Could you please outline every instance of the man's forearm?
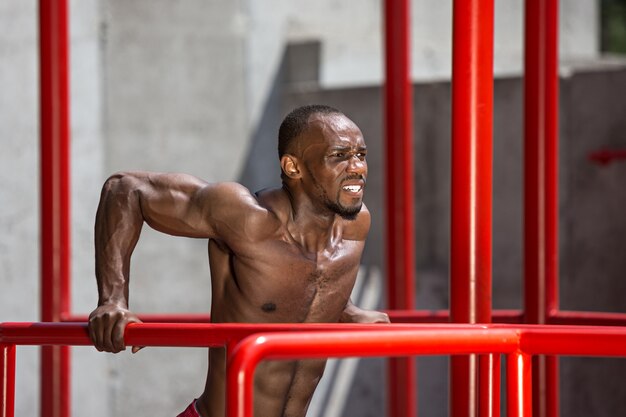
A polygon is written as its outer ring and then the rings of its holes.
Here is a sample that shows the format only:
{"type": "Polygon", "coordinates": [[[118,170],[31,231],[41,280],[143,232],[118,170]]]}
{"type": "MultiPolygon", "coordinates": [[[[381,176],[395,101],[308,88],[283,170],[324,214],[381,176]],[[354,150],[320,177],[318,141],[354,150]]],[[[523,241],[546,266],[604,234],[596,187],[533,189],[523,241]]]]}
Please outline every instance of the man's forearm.
{"type": "Polygon", "coordinates": [[[128,298],[130,263],[130,258],[139,237],[143,223],[138,192],[133,187],[133,180],[118,174],[109,178],[104,185],[96,217],[95,228],[95,241],[96,275],[99,296],[98,305],[114,304],[124,308],[128,308],[128,298]]]}

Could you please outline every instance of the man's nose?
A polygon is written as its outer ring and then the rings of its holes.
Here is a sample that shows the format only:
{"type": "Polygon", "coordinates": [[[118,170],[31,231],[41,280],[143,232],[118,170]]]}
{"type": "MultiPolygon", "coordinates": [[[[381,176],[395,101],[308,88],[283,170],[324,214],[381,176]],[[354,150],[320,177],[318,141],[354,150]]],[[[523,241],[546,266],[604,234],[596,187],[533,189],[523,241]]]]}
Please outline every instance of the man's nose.
{"type": "Polygon", "coordinates": [[[348,172],[353,173],[363,174],[367,172],[367,164],[365,160],[360,158],[359,156],[355,155],[347,162],[349,162],[347,170],[348,172]]]}

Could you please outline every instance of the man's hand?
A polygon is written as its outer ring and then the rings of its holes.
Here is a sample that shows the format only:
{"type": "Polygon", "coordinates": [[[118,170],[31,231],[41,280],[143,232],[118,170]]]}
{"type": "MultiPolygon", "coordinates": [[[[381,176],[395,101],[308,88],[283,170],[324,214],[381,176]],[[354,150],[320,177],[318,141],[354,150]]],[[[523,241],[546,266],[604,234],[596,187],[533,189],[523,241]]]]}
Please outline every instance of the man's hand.
{"type": "Polygon", "coordinates": [[[356,306],[350,302],[346,307],[343,312],[341,317],[340,322],[347,323],[390,323],[389,317],[386,313],[378,311],[372,310],[365,310],[360,308],[356,306]]]}
{"type": "MultiPolygon", "coordinates": [[[[106,304],[98,307],[90,314],[88,326],[89,330],[89,335],[93,343],[97,350],[115,353],[125,350],[124,333],[126,326],[130,323],[141,323],[141,320],[133,313],[127,309],[114,304],[106,304]]],[[[132,352],[136,353],[141,347],[133,347],[132,352]]]]}

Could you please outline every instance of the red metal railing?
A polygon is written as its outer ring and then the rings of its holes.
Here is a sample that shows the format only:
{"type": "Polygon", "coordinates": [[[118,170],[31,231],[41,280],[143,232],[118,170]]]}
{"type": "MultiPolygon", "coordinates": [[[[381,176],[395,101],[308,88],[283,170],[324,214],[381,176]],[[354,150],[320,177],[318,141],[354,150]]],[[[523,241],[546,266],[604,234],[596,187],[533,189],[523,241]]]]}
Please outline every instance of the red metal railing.
{"type": "MultiPolygon", "coordinates": [[[[507,354],[507,417],[531,417],[532,411],[531,374],[531,356],[540,354],[590,356],[617,356],[626,357],[626,328],[571,326],[497,326],[481,325],[471,329],[460,329],[452,327],[447,329],[431,329],[425,328],[410,330],[384,331],[379,328],[366,331],[338,332],[321,332],[253,335],[243,340],[229,355],[227,417],[252,417],[253,405],[252,377],[256,364],[264,359],[284,359],[365,356],[440,355],[445,354],[460,355],[477,354],[507,354]]],[[[492,402],[489,406],[492,415],[499,416],[499,408],[492,402]]],[[[498,384],[497,395],[491,398],[500,397],[498,384]]]]}
{"type": "MultiPolygon", "coordinates": [[[[415,269],[414,212],[412,89],[410,58],[410,0],[386,0],[384,13],[385,43],[384,123],[385,129],[385,190],[386,194],[385,241],[387,296],[387,307],[392,310],[399,309],[415,309],[415,269]]],[[[388,380],[387,391],[387,408],[389,417],[415,416],[417,412],[417,396],[413,394],[417,388],[417,377],[414,357],[402,359],[389,359],[387,367],[388,380]]]]}
{"type": "Polygon", "coordinates": [[[615,161],[622,161],[626,160],[626,150],[622,149],[601,149],[599,150],[593,151],[588,154],[588,159],[600,165],[608,165],[615,161]]]}
{"type": "MultiPolygon", "coordinates": [[[[593,326],[626,326],[626,313],[600,312],[560,311],[556,311],[547,316],[546,324],[578,325],[593,326]]],[[[392,322],[398,324],[423,324],[450,323],[449,310],[435,310],[431,311],[421,310],[389,310],[387,312],[392,322]]],[[[140,314],[141,320],[147,323],[210,323],[210,315],[206,314],[140,314]]],[[[524,323],[524,314],[522,310],[493,310],[491,320],[495,323],[518,324],[524,323]]],[[[69,315],[62,318],[62,322],[87,322],[87,315],[69,315]]]]}
{"type": "MultiPolygon", "coordinates": [[[[524,142],[524,304],[525,323],[545,324],[558,309],[558,140],[559,135],[558,64],[558,0],[527,0],[525,14],[524,142]]],[[[533,409],[535,417],[557,417],[559,413],[558,358],[541,356],[533,359],[533,396],[534,400],[533,409]]]]}
{"type": "MultiPolygon", "coordinates": [[[[40,76],[40,137],[41,243],[41,321],[61,321],[61,316],[70,312],[70,258],[70,140],[68,7],[67,0],[39,0],[40,76]]],[[[45,417],[70,417],[70,348],[63,346],[42,347],[41,354],[41,414],[45,417]]]]}
{"type": "MultiPolygon", "coordinates": [[[[318,331],[323,330],[344,331],[370,329],[385,327],[386,330],[398,330],[415,329],[416,325],[397,324],[393,325],[337,324],[271,324],[267,325],[253,324],[201,324],[188,322],[183,324],[142,323],[129,325],[126,331],[125,338],[128,345],[159,346],[215,347],[222,346],[231,347],[243,338],[255,333],[266,332],[318,331]]],[[[0,365],[3,370],[3,376],[0,380],[1,408],[0,417],[12,417],[14,406],[15,345],[68,346],[80,346],[91,345],[85,323],[1,323],[0,328],[0,348],[2,352],[0,365]]],[[[468,326],[455,326],[464,329],[471,328],[468,326]]],[[[188,319],[196,319],[195,314],[188,319]]]]}
{"type": "MultiPolygon", "coordinates": [[[[492,221],[492,136],[493,114],[493,42],[494,0],[455,0],[453,10],[452,124],[452,174],[450,260],[450,320],[456,323],[491,323],[492,221]]],[[[480,409],[482,417],[490,415],[490,408],[479,404],[493,396],[491,384],[495,377],[494,358],[470,356],[452,356],[450,364],[450,415],[454,417],[477,416],[480,409]]]]}
{"type": "MultiPolygon", "coordinates": [[[[504,354],[507,358],[507,416],[512,417],[531,417],[531,357],[538,355],[613,356],[626,357],[626,327],[610,327],[539,325],[402,325],[286,324],[267,325],[247,324],[141,324],[129,324],[125,336],[126,345],[200,347],[227,346],[229,354],[227,380],[227,412],[229,417],[252,417],[252,377],[256,364],[263,359],[290,359],[361,356],[455,355],[488,354],[499,360],[499,355],[504,354]]],[[[71,323],[1,323],[0,328],[0,366],[2,370],[0,382],[0,417],[14,417],[15,363],[15,345],[22,345],[90,345],[85,324],[71,323]]],[[[493,384],[496,388],[489,404],[492,416],[499,416],[500,384],[493,384]]]]}

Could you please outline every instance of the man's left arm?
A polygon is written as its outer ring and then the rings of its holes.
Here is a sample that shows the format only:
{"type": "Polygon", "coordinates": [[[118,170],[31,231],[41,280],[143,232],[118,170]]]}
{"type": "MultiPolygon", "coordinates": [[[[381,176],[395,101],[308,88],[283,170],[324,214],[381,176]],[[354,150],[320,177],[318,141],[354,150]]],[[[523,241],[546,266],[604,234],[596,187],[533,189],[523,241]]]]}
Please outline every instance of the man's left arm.
{"type": "Polygon", "coordinates": [[[378,311],[361,309],[355,305],[349,300],[345,307],[340,319],[340,323],[390,323],[389,317],[386,313],[378,311]]]}

